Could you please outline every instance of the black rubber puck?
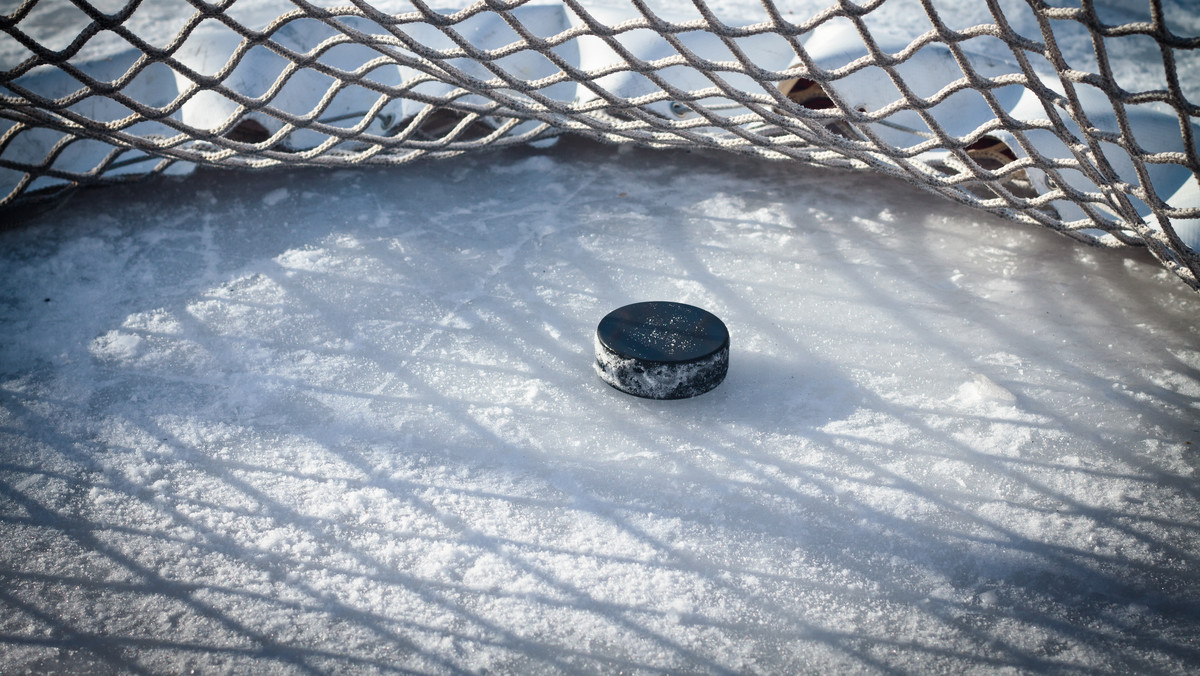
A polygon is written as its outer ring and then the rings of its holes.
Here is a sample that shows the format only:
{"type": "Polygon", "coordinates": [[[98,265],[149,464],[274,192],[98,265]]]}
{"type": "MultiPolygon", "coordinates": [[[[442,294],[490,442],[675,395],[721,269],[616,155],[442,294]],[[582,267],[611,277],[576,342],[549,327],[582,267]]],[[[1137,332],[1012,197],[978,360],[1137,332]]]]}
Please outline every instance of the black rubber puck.
{"type": "Polygon", "coordinates": [[[600,321],[595,337],[596,371],[605,382],[622,392],[650,399],[677,399],[693,397],[713,389],[723,381],[728,370],[729,334],[725,325],[718,317],[698,307],[668,301],[653,301],[627,305],[611,312],[600,321]]]}

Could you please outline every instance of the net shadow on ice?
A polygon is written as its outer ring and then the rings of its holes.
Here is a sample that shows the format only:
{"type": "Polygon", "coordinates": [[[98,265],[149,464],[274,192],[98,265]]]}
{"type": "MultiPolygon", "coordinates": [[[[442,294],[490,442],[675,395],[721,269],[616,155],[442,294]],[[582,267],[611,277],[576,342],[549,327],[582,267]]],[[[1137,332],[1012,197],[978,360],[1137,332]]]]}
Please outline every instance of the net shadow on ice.
{"type": "MultiPolygon", "coordinates": [[[[0,529],[51,537],[68,573],[48,573],[9,544],[4,605],[47,633],[39,637],[10,623],[0,641],[12,650],[48,650],[44,665],[75,659],[148,674],[189,658],[199,665],[273,663],[302,672],[352,667],[384,671],[682,669],[720,673],[814,664],[901,672],[917,664],[1010,666],[1028,669],[1200,662],[1186,638],[1200,611],[1189,601],[1196,524],[1143,509],[1135,493],[1197,504],[1192,482],[1108,441],[1121,430],[1085,430],[1047,379],[1026,379],[1004,358],[984,361],[941,333],[947,306],[962,312],[984,343],[1050,351],[1082,332],[1035,338],[986,310],[993,287],[947,282],[951,267],[906,265],[925,251],[915,239],[947,237],[943,206],[889,199],[890,221],[828,186],[801,200],[782,196],[816,173],[680,153],[631,180],[594,159],[608,150],[585,147],[583,160],[553,154],[553,166],[587,189],[514,198],[523,181],[479,183],[470,201],[421,196],[445,207],[422,213],[412,202],[459,169],[399,169],[415,189],[341,201],[310,220],[260,198],[287,181],[277,176],[213,177],[226,203],[213,209],[254,221],[273,208],[289,234],[244,248],[220,223],[212,251],[240,264],[184,278],[171,288],[110,307],[120,315],[99,334],[120,333],[93,353],[97,390],[79,400],[7,388],[5,433],[29,460],[1,466],[7,500],[0,529]],[[695,400],[665,403],[628,399],[593,378],[589,350],[597,313],[637,293],[673,293],[711,305],[734,329],[733,365],[725,385],[695,400]],[[957,372],[944,377],[945,401],[913,395],[870,350],[899,351],[887,336],[901,334],[943,355],[957,372]],[[703,192],[696,170],[726,176],[748,217],[689,212],[665,226],[653,223],[703,192]],[[791,317],[790,291],[833,310],[851,305],[865,326],[857,333],[831,319],[816,328],[791,317]],[[1082,457],[1086,446],[1129,465],[1123,473],[1039,455],[1005,455],[1013,443],[1082,457]],[[833,280],[801,270],[774,282],[762,270],[806,255],[839,260],[833,280]],[[1086,526],[1138,551],[1085,551],[1053,536],[1086,526]],[[840,225],[789,216],[773,222],[753,205],[772,196],[799,213],[835,213],[840,225]],[[822,329],[836,329],[841,340],[861,342],[862,364],[823,355],[822,329]],[[631,204],[610,198],[653,178],[683,193],[631,204]],[[1114,482],[1136,500],[1089,502],[1091,488],[1114,482]],[[76,615],[108,594],[123,601],[99,620],[76,615]],[[870,231],[903,227],[913,244],[870,231]],[[495,210],[516,198],[508,224],[495,210]],[[176,619],[148,610],[166,602],[176,619]],[[1019,515],[1044,524],[1022,530],[1019,515]]],[[[1146,381],[1112,396],[1108,405],[1150,416],[1164,429],[1181,429],[1195,397],[1146,381]]],[[[1049,360],[1062,377],[1111,393],[1110,382],[1081,365],[1086,354],[1049,360]]],[[[1102,315],[1124,305],[1043,295],[1031,297],[1048,313],[1068,314],[1077,302],[1102,315]]],[[[379,172],[333,177],[346,194],[378,186],[379,172]]],[[[1070,245],[1040,232],[1031,236],[1050,258],[1070,245]]],[[[535,155],[520,151],[499,156],[513,172],[535,155]]]]}
{"type": "MultiPolygon", "coordinates": [[[[1178,605],[1166,582],[1178,573],[1172,567],[1126,562],[1118,555],[1097,555],[1023,534],[1001,524],[978,516],[979,495],[923,483],[879,465],[876,453],[856,453],[853,447],[864,443],[857,435],[831,434],[819,426],[808,433],[827,448],[838,450],[850,467],[838,480],[857,482],[855,466],[872,478],[862,484],[895,487],[935,506],[936,513],[950,520],[921,533],[924,527],[864,501],[850,508],[868,515],[868,520],[887,531],[925,535],[912,539],[910,551],[944,548],[944,574],[952,580],[976,565],[999,586],[1022,580],[1035,584],[1053,580],[1065,582],[1098,608],[1105,603],[1149,603],[1165,614],[1176,612],[1195,618],[1198,610],[1193,604],[1178,605]],[[972,547],[996,548],[993,560],[986,566],[972,547]],[[945,525],[959,531],[946,536],[945,525]]],[[[1127,473],[1098,472],[1074,465],[984,453],[956,437],[954,428],[932,427],[927,418],[944,413],[926,405],[906,406],[860,390],[864,409],[888,412],[933,443],[929,449],[900,444],[866,443],[885,450],[886,457],[930,458],[969,462],[1033,495],[1030,511],[1046,511],[1037,502],[1061,505],[1063,510],[1094,521],[1102,529],[1112,529],[1140,545],[1165,552],[1168,562],[1195,558],[1188,549],[1162,540],[1153,530],[1164,526],[1195,537],[1195,524],[1090,506],[1085,495],[1073,495],[1038,478],[1037,472],[1079,473],[1100,481],[1121,481],[1160,487],[1195,500],[1195,484],[1139,458],[1066,417],[1049,402],[1030,396],[1019,400],[1001,387],[1004,404],[1017,403],[1038,413],[1045,420],[1022,424],[1057,432],[1064,429],[1135,466],[1127,473]]],[[[857,272],[864,263],[857,248],[855,260],[846,259],[831,269],[848,272],[841,281],[849,288],[860,287],[862,297],[879,299],[878,306],[918,337],[917,341],[933,350],[962,351],[962,343],[947,339],[914,317],[908,300],[890,290],[929,275],[929,269],[893,264],[902,270],[891,280],[875,278],[869,283],[857,272]]],[[[1197,398],[1160,387],[1150,388],[1163,407],[1149,412],[1163,427],[1186,427],[1197,398]]],[[[923,245],[918,238],[903,238],[899,246],[878,249],[878,256],[900,261],[919,260],[923,245]]],[[[982,312],[967,312],[973,322],[982,322],[993,335],[1023,338],[1011,323],[982,312]]],[[[961,427],[1011,423],[1003,415],[952,411],[961,427]]],[[[1110,384],[1075,364],[1062,364],[1069,375],[1103,391],[1110,384]]],[[[1012,611],[992,611],[999,618],[1022,620],[1046,611],[1032,604],[1012,611]]],[[[1139,631],[1136,618],[1122,629],[1157,644],[1154,632],[1139,631]]],[[[786,476],[810,476],[811,467],[791,465],[782,474],[786,476]]],[[[801,363],[811,359],[800,344],[791,344],[786,351],[799,354],[801,363]]],[[[920,222],[922,217],[913,212],[896,218],[904,223],[920,222]]],[[[1046,303],[1047,312],[1063,313],[1063,301],[1046,303]]],[[[870,241],[872,232],[860,232],[848,239],[858,242],[870,241]]],[[[1130,409],[1145,411],[1144,403],[1121,398],[1130,409]]],[[[723,280],[709,280],[709,288],[719,297],[723,280]]],[[[1079,329],[1073,337],[1081,342],[1092,339],[1079,329]]],[[[954,361],[970,363],[972,354],[961,353],[954,361]]],[[[877,333],[867,332],[863,340],[880,341],[877,333]]],[[[840,249],[832,243],[820,250],[834,253],[840,249]]],[[[1181,648],[1162,641],[1159,647],[1169,650],[1181,648]]],[[[1047,624],[1063,628],[1068,623],[1048,620],[1047,624]]],[[[942,302],[956,295],[944,288],[942,302]]],[[[1102,643],[1104,634],[1097,632],[1090,638],[1102,643]]],[[[1184,373],[1195,370],[1176,360],[1184,373]]],[[[1179,654],[1195,656],[1191,650],[1182,649],[1179,654]]],[[[1143,502],[1129,497],[1129,505],[1143,502]]],[[[746,322],[761,327],[765,322],[746,322]]]]}

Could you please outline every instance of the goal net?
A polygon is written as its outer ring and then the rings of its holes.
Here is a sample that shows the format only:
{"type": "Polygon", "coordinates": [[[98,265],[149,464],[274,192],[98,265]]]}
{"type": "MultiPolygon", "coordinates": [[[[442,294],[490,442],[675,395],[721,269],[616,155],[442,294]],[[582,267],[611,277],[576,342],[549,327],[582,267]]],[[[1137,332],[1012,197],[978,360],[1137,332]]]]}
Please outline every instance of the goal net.
{"type": "Polygon", "coordinates": [[[285,165],[340,166],[401,163],[521,144],[551,145],[561,133],[654,147],[702,147],[894,176],[961,203],[1107,247],[1142,245],[1190,287],[1200,290],[1200,164],[1196,144],[1197,95],[1200,39],[1180,30],[1164,12],[1163,0],[1150,0],[1144,17],[1108,12],[1086,0],[1079,6],[1055,7],[1041,0],[975,2],[977,20],[949,22],[936,0],[834,0],[821,12],[783,12],[784,1],[761,0],[752,16],[734,19],[697,0],[665,12],[638,0],[623,2],[484,0],[456,8],[432,7],[419,0],[349,0],[338,8],[291,0],[269,17],[242,17],[232,1],[179,0],[169,14],[160,2],[25,1],[0,16],[5,44],[0,56],[0,207],[58,196],[76,186],[156,173],[187,173],[198,165],[257,168],[285,165]],[[907,4],[908,21],[895,22],[896,2],[907,4]]]}

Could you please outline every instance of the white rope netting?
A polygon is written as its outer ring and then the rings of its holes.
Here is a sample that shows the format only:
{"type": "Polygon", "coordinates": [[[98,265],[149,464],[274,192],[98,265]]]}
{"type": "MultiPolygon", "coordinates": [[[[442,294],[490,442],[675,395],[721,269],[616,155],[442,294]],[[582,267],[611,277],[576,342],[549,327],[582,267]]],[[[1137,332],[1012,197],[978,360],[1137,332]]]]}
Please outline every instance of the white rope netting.
{"type": "Polygon", "coordinates": [[[185,17],[164,41],[145,38],[130,18],[150,3],[133,0],[108,13],[83,0],[70,0],[80,24],[66,39],[46,40],[35,29],[49,1],[27,0],[0,21],[9,48],[0,72],[0,208],[82,185],[156,173],[187,173],[197,165],[258,168],[282,165],[338,166],[401,163],[517,144],[550,144],[561,133],[656,147],[705,147],[812,164],[880,172],[1009,219],[1045,226],[1107,248],[1141,244],[1193,289],[1200,289],[1200,183],[1194,86],[1179,75],[1196,62],[1200,38],[1173,33],[1159,0],[1149,1],[1149,20],[1106,22],[1091,2],[1062,9],[1037,0],[1005,5],[986,0],[986,21],[951,29],[932,0],[916,0],[923,30],[896,34],[877,20],[885,0],[859,4],[843,0],[808,16],[789,15],[765,0],[748,23],[721,18],[702,0],[692,1],[681,19],[637,1],[598,9],[578,0],[546,2],[483,0],[459,9],[439,9],[411,0],[407,12],[385,12],[362,0],[335,9],[292,0],[288,10],[262,25],[238,22],[228,2],[186,1],[185,17]],[[1150,44],[1158,78],[1130,79],[1112,45],[1150,44]],[[95,59],[87,47],[104,36],[125,47],[95,59]],[[1073,26],[1086,44],[1060,45],[1063,26],[1073,26]]]}

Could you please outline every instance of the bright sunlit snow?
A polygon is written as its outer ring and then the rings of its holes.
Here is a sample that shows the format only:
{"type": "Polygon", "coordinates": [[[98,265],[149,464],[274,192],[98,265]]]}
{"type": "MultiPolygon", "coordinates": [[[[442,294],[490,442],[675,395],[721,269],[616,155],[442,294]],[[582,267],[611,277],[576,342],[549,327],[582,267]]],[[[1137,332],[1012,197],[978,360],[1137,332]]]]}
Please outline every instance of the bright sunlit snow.
{"type": "Polygon", "coordinates": [[[1200,669],[1200,298],[1144,253],[1091,250],[1057,234],[963,209],[897,181],[719,153],[637,150],[566,138],[552,148],[508,150],[388,169],[246,173],[211,170],[90,191],[0,230],[0,672],[173,673],[830,673],[1055,672],[1189,673],[1200,669]],[[731,331],[730,369],[723,385],[694,399],[652,402],[607,387],[594,372],[593,331],[606,312],[641,300],[676,300],[715,312],[731,331]]]}

